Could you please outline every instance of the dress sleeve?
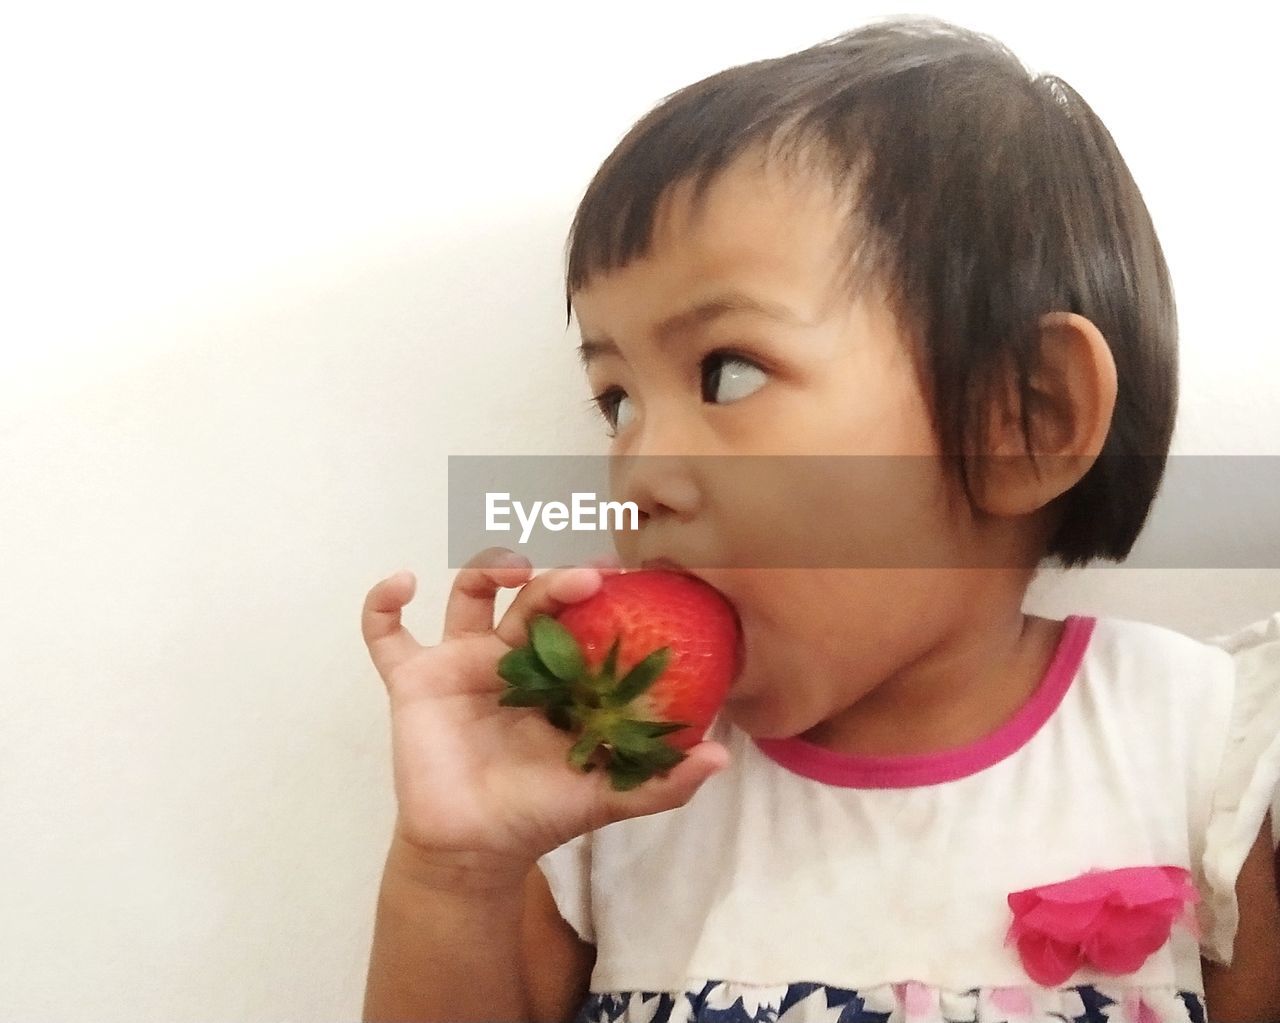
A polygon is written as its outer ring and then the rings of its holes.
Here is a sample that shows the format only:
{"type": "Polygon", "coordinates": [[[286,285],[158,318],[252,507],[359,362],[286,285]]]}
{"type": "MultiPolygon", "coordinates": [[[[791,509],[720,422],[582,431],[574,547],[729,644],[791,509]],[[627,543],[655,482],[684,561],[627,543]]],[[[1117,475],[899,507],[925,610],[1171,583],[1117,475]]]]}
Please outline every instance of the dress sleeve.
{"type": "Polygon", "coordinates": [[[1235,887],[1242,864],[1258,835],[1268,809],[1272,810],[1272,844],[1274,849],[1280,818],[1280,612],[1234,633],[1212,637],[1207,641],[1232,655],[1235,685],[1225,745],[1215,787],[1204,847],[1203,875],[1207,886],[1201,944],[1205,956],[1226,965],[1231,962],[1239,915],[1235,887]]]}
{"type": "Polygon", "coordinates": [[[561,915],[574,929],[582,940],[594,944],[596,940],[592,915],[591,880],[592,854],[592,834],[588,833],[577,837],[543,855],[538,861],[561,915]]]}

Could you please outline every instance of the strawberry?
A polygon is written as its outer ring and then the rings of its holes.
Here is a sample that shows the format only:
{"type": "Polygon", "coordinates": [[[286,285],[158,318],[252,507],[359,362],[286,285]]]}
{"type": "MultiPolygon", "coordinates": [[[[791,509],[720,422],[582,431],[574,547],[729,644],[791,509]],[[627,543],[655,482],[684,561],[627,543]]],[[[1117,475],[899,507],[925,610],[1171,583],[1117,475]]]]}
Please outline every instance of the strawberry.
{"type": "Polygon", "coordinates": [[[689,748],[698,743],[723,703],[739,665],[739,630],[736,612],[717,590],[700,579],[656,568],[606,576],[597,594],[566,607],[557,616],[537,615],[529,624],[529,644],[510,651],[499,660],[498,673],[508,684],[499,701],[503,706],[540,707],[554,726],[579,736],[567,755],[570,763],[586,772],[598,765],[591,760],[598,750],[607,751],[607,770],[614,789],[627,790],[683,761],[689,748]]]}

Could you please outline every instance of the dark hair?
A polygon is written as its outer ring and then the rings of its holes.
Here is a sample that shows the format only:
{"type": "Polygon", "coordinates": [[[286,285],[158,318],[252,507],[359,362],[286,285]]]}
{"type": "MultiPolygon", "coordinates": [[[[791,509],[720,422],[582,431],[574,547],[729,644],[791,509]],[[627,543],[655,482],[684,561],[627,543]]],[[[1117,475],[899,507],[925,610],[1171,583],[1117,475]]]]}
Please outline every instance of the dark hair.
{"type": "Polygon", "coordinates": [[[1105,125],[1070,85],[1054,75],[1032,75],[999,40],[933,18],[899,17],[880,20],[790,55],[730,68],[671,94],[634,125],[596,172],[576,212],[567,245],[566,302],[572,319],[572,296],[598,272],[618,268],[649,251],[657,206],[672,185],[693,178],[695,205],[719,171],[749,150],[784,159],[817,155],[842,197],[849,262],[842,283],[855,290],[873,279],[884,288],[900,326],[914,342],[938,437],[972,501],[970,454],[983,449],[988,410],[1012,370],[1022,397],[1022,432],[1031,448],[1029,379],[1039,355],[1037,320],[1047,311],[1077,312],[1095,323],[1110,345],[1119,379],[1114,414],[1100,457],[1058,502],[1062,514],[1045,552],[1066,567],[1127,556],[1146,519],[1163,476],[1177,405],[1176,313],[1167,266],[1144,201],[1105,125]]]}

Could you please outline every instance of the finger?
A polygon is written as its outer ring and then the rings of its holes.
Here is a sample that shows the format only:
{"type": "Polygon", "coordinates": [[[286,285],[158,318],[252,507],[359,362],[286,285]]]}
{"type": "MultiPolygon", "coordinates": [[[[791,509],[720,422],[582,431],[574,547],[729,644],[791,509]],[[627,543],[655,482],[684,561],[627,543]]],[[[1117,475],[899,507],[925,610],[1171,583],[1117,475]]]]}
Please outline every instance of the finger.
{"type": "Polygon", "coordinates": [[[536,577],[521,589],[505,612],[495,631],[504,642],[513,647],[523,646],[526,642],[529,622],[538,614],[555,615],[568,605],[585,599],[599,590],[603,577],[600,569],[588,566],[576,566],[549,570],[536,577]]]}
{"type": "Polygon", "coordinates": [[[506,548],[490,547],[476,554],[461,568],[455,577],[445,610],[443,638],[447,640],[467,635],[489,633],[493,628],[497,589],[519,586],[525,582],[532,567],[527,559],[506,548]]]}
{"type": "Polygon", "coordinates": [[[361,622],[362,634],[376,668],[385,681],[396,667],[418,653],[423,648],[401,623],[401,610],[412,598],[416,589],[416,579],[412,572],[402,571],[376,584],[368,593],[364,603],[361,622]]]}
{"type": "Polygon", "coordinates": [[[601,825],[635,817],[668,811],[685,805],[708,779],[726,768],[730,762],[729,752],[723,744],[707,739],[688,750],[688,756],[668,772],[651,777],[634,789],[626,791],[613,790],[605,771],[599,770],[601,812],[604,818],[601,825]]]}

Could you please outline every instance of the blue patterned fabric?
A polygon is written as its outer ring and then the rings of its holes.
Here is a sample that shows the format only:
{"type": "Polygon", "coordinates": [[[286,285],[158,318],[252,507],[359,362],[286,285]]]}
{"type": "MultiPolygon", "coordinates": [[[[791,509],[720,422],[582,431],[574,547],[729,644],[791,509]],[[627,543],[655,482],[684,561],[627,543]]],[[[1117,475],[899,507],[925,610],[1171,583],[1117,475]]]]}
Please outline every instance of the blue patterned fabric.
{"type": "Polygon", "coordinates": [[[633,991],[590,994],[572,1023],[1206,1023],[1202,996],[1195,992],[1160,989],[1109,989],[1110,993],[1088,984],[1055,991],[1035,989],[1031,1011],[1012,1011],[997,1004],[990,991],[975,988],[964,992],[937,992],[923,1005],[903,1001],[900,985],[886,985],[862,992],[810,982],[770,987],[711,981],[682,993],[633,991]]]}

